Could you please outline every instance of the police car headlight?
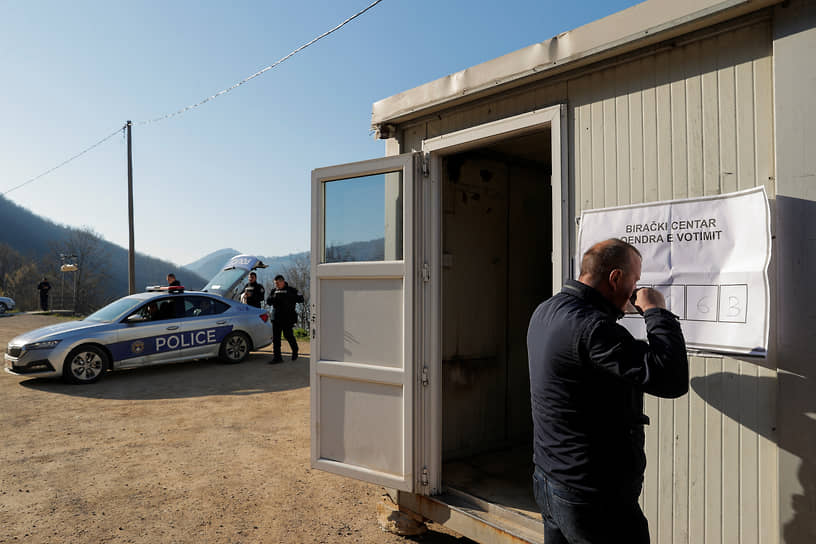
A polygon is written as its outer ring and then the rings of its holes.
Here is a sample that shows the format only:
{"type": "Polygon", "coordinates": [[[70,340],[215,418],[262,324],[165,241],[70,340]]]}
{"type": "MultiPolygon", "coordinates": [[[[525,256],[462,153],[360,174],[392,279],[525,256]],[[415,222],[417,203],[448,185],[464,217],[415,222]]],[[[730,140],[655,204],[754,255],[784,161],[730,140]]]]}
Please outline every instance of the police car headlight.
{"type": "Polygon", "coordinates": [[[56,347],[62,340],[51,340],[47,341],[37,342],[25,345],[23,349],[25,350],[48,349],[56,347]]]}

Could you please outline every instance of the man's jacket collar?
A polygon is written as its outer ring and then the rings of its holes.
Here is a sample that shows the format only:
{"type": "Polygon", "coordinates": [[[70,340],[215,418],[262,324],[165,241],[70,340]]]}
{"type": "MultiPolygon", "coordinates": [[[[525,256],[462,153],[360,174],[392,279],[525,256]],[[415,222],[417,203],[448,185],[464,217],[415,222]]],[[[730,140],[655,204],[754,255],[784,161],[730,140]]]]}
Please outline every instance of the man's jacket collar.
{"type": "Polygon", "coordinates": [[[624,316],[624,312],[617,308],[595,289],[587,285],[576,280],[568,279],[563,287],[561,292],[581,299],[594,306],[609,316],[611,319],[616,320],[620,319],[624,316]]]}

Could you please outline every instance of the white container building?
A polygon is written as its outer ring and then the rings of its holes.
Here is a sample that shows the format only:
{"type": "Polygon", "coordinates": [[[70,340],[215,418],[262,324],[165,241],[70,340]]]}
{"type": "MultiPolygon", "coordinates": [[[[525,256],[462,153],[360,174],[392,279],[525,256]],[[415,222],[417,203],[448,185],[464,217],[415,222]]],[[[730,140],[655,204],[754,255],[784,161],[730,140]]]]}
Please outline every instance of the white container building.
{"type": "Polygon", "coordinates": [[[655,543],[816,543],[816,215],[816,2],[809,0],[650,0],[550,39],[377,102],[373,107],[372,126],[386,145],[386,157],[313,171],[311,431],[313,467],[386,486],[403,508],[447,526],[479,542],[543,542],[543,529],[532,495],[532,428],[525,338],[530,312],[577,272],[571,268],[581,210],[720,194],[764,185],[770,200],[772,236],[770,338],[767,358],[690,352],[691,392],[677,401],[646,397],[648,467],[641,502],[655,543]]]}

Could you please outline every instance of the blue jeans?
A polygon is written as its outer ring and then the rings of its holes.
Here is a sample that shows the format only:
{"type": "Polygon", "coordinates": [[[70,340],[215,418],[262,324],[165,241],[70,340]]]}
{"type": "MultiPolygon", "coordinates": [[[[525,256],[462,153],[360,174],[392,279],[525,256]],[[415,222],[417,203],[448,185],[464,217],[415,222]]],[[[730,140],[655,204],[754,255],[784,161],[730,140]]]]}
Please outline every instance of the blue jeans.
{"type": "Polygon", "coordinates": [[[546,476],[537,466],[533,476],[535,497],[541,512],[544,524],[545,544],[612,544],[623,542],[630,544],[646,544],[650,542],[647,521],[637,501],[637,496],[624,497],[618,496],[611,497],[595,493],[583,492],[556,482],[546,476]]]}

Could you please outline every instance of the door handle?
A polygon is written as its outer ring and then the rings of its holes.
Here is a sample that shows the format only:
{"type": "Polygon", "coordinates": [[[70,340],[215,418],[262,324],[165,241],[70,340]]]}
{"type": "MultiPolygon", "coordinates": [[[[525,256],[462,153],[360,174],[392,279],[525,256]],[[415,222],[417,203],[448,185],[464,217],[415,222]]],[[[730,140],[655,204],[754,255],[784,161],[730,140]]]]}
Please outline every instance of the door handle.
{"type": "Polygon", "coordinates": [[[217,322],[216,323],[216,324],[221,325],[226,323],[228,321],[224,320],[222,320],[217,322]]]}
{"type": "Polygon", "coordinates": [[[167,330],[176,330],[180,327],[178,325],[174,325],[173,326],[169,326],[168,325],[167,330]]]}

